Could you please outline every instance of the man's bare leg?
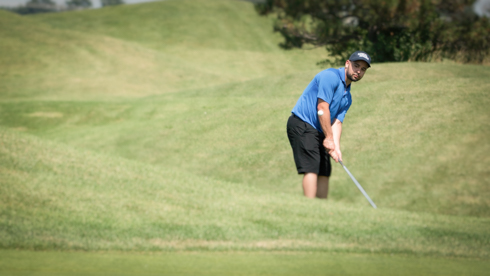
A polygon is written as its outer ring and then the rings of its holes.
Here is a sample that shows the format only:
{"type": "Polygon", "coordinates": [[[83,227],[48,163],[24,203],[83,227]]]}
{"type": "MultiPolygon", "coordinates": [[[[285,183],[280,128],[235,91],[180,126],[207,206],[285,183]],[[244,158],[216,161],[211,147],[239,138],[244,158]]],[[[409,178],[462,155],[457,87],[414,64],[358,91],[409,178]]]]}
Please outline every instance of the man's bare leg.
{"type": "Polygon", "coordinates": [[[302,183],[303,187],[304,195],[309,198],[315,198],[315,197],[317,193],[317,187],[318,175],[314,173],[305,173],[303,177],[303,179],[302,183]]]}
{"type": "Polygon", "coordinates": [[[316,197],[319,198],[326,199],[328,195],[329,183],[329,177],[323,176],[319,176],[317,182],[317,186],[316,197]]]}

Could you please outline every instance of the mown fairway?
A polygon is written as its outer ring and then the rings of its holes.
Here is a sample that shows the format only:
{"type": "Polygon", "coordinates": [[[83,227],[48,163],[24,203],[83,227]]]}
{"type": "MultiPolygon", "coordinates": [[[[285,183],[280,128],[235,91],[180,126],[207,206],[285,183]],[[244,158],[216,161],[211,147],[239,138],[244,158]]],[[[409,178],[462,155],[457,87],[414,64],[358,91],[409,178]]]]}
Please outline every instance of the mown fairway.
{"type": "Polygon", "coordinates": [[[44,275],[71,272],[60,263],[86,263],[75,270],[82,274],[120,274],[123,262],[125,274],[280,275],[297,275],[300,267],[305,275],[403,274],[396,269],[404,267],[408,275],[482,275],[489,270],[490,236],[490,155],[489,67],[450,63],[399,63],[373,65],[362,81],[353,85],[353,105],[345,120],[342,142],[344,162],[380,208],[374,211],[339,165],[335,164],[329,201],[304,199],[285,132],[286,120],[299,95],[320,69],[315,63],[328,57],[323,50],[283,51],[277,45],[282,39],[271,31],[270,19],[257,16],[251,3],[238,1],[166,1],[94,10],[22,17],[0,10],[0,250],[0,260],[0,273],[10,275],[44,275]],[[139,263],[153,267],[151,271],[138,270],[139,263]],[[66,256],[58,251],[78,251],[66,256]],[[186,269],[190,258],[196,261],[186,269]],[[159,259],[174,260],[161,264],[159,259]]]}
{"type": "Polygon", "coordinates": [[[54,252],[6,251],[0,251],[0,266],[8,271],[7,275],[19,276],[24,275],[138,275],[227,275],[330,275],[348,276],[361,275],[439,275],[443,276],[452,275],[485,275],[488,270],[488,266],[482,265],[481,261],[466,259],[453,259],[449,261],[442,258],[386,255],[372,254],[347,254],[304,252],[287,253],[275,252],[202,252],[142,253],[137,254],[119,253],[54,252]]]}

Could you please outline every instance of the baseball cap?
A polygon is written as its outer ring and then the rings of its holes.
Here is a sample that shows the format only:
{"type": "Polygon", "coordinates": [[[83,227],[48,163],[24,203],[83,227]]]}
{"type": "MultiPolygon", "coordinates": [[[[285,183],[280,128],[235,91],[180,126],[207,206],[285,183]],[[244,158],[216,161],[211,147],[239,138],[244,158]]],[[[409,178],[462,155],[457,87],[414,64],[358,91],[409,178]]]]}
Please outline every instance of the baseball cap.
{"type": "Polygon", "coordinates": [[[370,62],[371,64],[371,59],[369,55],[366,52],[362,51],[356,51],[350,56],[349,60],[352,61],[357,61],[361,60],[366,62],[368,65],[368,67],[371,67],[370,62]]]}

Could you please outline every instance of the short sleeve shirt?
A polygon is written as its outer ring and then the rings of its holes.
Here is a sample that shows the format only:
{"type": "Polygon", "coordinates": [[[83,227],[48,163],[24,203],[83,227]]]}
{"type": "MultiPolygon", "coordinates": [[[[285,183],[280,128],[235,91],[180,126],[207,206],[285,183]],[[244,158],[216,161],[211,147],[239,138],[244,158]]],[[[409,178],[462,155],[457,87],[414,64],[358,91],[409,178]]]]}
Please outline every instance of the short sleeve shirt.
{"type": "Polygon", "coordinates": [[[317,112],[318,99],[322,99],[329,104],[330,116],[331,124],[336,119],[343,122],[346,114],[352,103],[352,98],[350,92],[350,85],[346,87],[345,78],[345,68],[336,69],[332,68],[324,70],[317,74],[301,95],[292,111],[295,115],[305,122],[311,125],[320,132],[323,133],[318,117],[317,112]]]}

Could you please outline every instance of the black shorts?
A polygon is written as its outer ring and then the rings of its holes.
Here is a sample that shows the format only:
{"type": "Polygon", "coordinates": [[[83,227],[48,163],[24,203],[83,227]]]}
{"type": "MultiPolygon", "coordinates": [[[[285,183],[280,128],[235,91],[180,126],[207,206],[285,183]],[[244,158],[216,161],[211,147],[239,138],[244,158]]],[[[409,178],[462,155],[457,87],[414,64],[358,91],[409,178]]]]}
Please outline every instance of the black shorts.
{"type": "Polygon", "coordinates": [[[303,121],[293,114],[289,118],[287,124],[287,133],[293,152],[295,163],[297,168],[298,174],[313,173],[324,176],[331,176],[331,169],[330,156],[323,146],[324,135],[309,124],[303,121]]]}

